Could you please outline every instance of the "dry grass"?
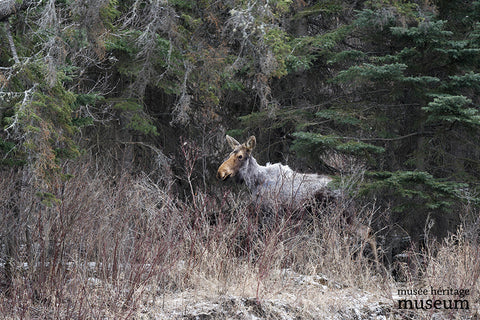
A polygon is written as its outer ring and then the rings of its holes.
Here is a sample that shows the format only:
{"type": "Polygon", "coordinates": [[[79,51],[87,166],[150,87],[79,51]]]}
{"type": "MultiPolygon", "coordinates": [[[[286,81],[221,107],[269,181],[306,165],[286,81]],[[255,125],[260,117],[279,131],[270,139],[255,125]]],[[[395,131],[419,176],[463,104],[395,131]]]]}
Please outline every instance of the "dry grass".
{"type": "MultiPolygon", "coordinates": [[[[366,297],[373,301],[392,299],[391,292],[396,286],[385,267],[376,265],[372,249],[374,238],[360,226],[367,226],[377,210],[371,207],[356,210],[356,224],[347,226],[342,209],[335,206],[315,208],[314,214],[285,212],[281,215],[270,214],[267,227],[263,222],[265,213],[252,207],[230,192],[208,194],[194,190],[190,199],[181,201],[168,187],[156,185],[145,176],[133,177],[126,175],[113,179],[95,170],[86,162],[65,169],[73,178],[58,182],[51,195],[39,194],[34,182],[25,172],[0,172],[1,274],[0,319],[128,319],[146,314],[157,314],[157,318],[188,316],[190,307],[206,301],[225,301],[226,297],[245,297],[243,304],[271,304],[273,308],[279,308],[278,301],[296,307],[290,311],[309,318],[314,310],[339,310],[366,297]]],[[[443,243],[434,243],[427,253],[411,253],[417,262],[407,266],[412,286],[420,279],[433,286],[470,287],[476,290],[474,298],[478,300],[479,243],[463,236],[461,231],[443,243]]]]}
{"type": "Polygon", "coordinates": [[[431,308],[423,310],[415,310],[415,316],[424,319],[431,319],[435,313],[441,319],[469,319],[480,312],[480,245],[478,228],[475,233],[465,232],[462,224],[457,232],[439,242],[435,240],[429,240],[423,250],[407,252],[408,260],[403,262],[403,272],[407,280],[401,284],[393,284],[392,293],[395,297],[394,302],[396,307],[399,299],[421,300],[425,301],[429,299],[433,300],[447,301],[447,305],[451,306],[449,301],[460,303],[452,310],[446,310],[442,308],[438,311],[431,308]],[[425,290],[426,294],[413,294],[402,297],[398,296],[398,289],[411,289],[416,288],[425,290]],[[468,303],[468,309],[464,307],[463,303],[468,303]]]}

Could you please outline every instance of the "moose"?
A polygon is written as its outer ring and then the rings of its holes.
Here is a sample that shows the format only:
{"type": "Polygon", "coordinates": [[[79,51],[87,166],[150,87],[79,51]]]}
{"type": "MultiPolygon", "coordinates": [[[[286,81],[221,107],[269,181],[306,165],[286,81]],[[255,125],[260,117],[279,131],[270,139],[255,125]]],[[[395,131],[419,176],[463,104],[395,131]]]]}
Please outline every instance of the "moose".
{"type": "MultiPolygon", "coordinates": [[[[331,190],[328,184],[334,180],[327,175],[309,174],[295,172],[288,166],[279,163],[271,164],[267,163],[266,166],[259,165],[252,155],[252,151],[256,144],[256,136],[251,136],[245,143],[241,144],[227,134],[226,139],[232,150],[228,157],[220,166],[217,171],[217,178],[222,181],[231,178],[240,183],[244,182],[252,193],[253,201],[262,207],[268,209],[284,208],[298,210],[307,207],[313,201],[318,203],[339,202],[343,199],[339,190],[331,190]]],[[[377,270],[379,265],[375,236],[371,234],[371,228],[352,217],[352,213],[347,208],[345,219],[347,223],[347,233],[360,239],[361,247],[360,251],[363,255],[364,243],[369,243],[377,270]]]]}
{"type": "Polygon", "coordinates": [[[252,150],[255,148],[256,140],[255,136],[251,136],[245,143],[241,144],[236,140],[227,134],[226,139],[228,143],[233,150],[224,162],[219,167],[217,173],[217,178],[222,181],[231,178],[240,183],[244,182],[252,194],[253,200],[256,203],[271,207],[277,205],[284,207],[297,208],[312,200],[322,201],[322,202],[338,198],[340,194],[338,191],[331,190],[327,185],[334,179],[325,175],[298,173],[292,170],[289,166],[278,163],[273,164],[267,163],[266,166],[259,165],[256,160],[252,155],[252,150]]]}

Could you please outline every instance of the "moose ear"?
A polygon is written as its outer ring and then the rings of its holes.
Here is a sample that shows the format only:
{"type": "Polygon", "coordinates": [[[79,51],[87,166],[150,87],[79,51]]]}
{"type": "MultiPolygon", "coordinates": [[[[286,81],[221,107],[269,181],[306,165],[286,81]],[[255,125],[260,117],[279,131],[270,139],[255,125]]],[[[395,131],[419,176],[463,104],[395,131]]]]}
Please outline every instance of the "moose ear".
{"type": "Polygon", "coordinates": [[[226,139],[231,148],[234,149],[238,146],[241,144],[236,140],[230,136],[228,135],[226,135],[226,139]]]}
{"type": "Polygon", "coordinates": [[[252,136],[247,140],[246,145],[247,149],[251,150],[250,151],[254,148],[256,144],[256,140],[255,136],[252,136]]]}

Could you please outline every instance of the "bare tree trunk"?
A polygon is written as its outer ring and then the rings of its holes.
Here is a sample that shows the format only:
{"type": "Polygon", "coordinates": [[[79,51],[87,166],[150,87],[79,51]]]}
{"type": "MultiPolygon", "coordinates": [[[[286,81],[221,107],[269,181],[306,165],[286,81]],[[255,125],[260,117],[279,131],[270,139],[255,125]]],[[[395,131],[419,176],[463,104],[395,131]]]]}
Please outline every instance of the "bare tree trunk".
{"type": "Polygon", "coordinates": [[[0,0],[0,21],[7,19],[10,15],[15,14],[19,11],[26,9],[26,8],[35,1],[31,0],[0,0]]]}

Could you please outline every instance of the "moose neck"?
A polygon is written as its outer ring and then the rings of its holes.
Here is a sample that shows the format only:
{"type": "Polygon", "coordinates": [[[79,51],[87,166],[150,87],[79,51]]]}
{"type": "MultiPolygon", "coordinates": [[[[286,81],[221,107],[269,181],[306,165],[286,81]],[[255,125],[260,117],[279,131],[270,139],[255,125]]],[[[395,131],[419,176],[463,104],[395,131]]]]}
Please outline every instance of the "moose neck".
{"type": "Polygon", "coordinates": [[[239,173],[239,177],[244,181],[247,186],[251,191],[255,189],[258,185],[262,183],[264,179],[264,175],[262,171],[263,166],[259,165],[254,157],[249,156],[248,160],[246,160],[245,164],[240,168],[239,173]]]}

